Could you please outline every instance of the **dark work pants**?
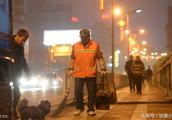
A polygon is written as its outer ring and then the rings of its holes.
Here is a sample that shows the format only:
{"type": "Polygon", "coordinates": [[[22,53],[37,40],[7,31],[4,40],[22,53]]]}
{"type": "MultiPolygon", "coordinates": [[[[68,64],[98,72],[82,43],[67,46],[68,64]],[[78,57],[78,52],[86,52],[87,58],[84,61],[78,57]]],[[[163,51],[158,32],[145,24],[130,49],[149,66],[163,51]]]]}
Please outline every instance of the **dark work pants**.
{"type": "Polygon", "coordinates": [[[133,76],[135,83],[136,81],[136,85],[137,93],[139,94],[143,93],[141,91],[142,87],[142,83],[143,77],[142,75],[135,75],[133,76]]]}
{"type": "Polygon", "coordinates": [[[14,95],[14,99],[13,104],[14,104],[13,108],[14,112],[14,115],[17,115],[16,108],[18,103],[20,99],[20,95],[21,96],[18,83],[14,83],[13,86],[14,84],[14,90],[13,88],[14,95]]]}
{"type": "Polygon", "coordinates": [[[129,81],[130,91],[130,92],[135,91],[135,81],[134,81],[132,73],[127,73],[129,81]]]}
{"type": "Polygon", "coordinates": [[[87,87],[88,93],[88,110],[94,110],[95,101],[96,97],[96,77],[88,77],[86,78],[76,78],[75,81],[75,92],[76,104],[76,108],[82,110],[84,110],[83,95],[83,90],[84,84],[85,82],[87,87]]]}

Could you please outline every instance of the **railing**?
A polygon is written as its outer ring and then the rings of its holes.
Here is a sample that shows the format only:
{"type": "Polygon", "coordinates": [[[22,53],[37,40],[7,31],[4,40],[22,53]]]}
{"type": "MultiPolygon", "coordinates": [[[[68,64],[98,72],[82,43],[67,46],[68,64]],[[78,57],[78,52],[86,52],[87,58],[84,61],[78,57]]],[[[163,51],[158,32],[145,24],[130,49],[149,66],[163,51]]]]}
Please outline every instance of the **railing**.
{"type": "Polygon", "coordinates": [[[157,62],[159,62],[158,65],[155,66],[154,78],[154,82],[155,80],[156,82],[163,90],[168,97],[172,98],[172,56],[169,56],[167,57],[163,60],[157,62]]]}

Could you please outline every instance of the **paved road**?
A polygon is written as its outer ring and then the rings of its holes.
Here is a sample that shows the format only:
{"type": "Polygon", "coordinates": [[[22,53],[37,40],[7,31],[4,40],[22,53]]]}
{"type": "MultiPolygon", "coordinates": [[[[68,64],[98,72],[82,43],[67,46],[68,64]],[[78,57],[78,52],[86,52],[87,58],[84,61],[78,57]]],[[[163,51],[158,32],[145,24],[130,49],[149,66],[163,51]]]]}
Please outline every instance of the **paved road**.
{"type": "Polygon", "coordinates": [[[150,85],[146,84],[143,86],[143,90],[142,95],[138,95],[135,93],[130,93],[129,91],[129,87],[127,87],[117,90],[117,94],[118,100],[117,104],[115,104],[111,105],[111,109],[109,110],[96,110],[96,116],[92,117],[88,116],[86,110],[79,116],[74,116],[73,113],[76,107],[72,106],[65,108],[63,112],[55,117],[47,116],[46,120],[172,120],[172,104],[170,103],[169,102],[169,98],[163,93],[161,89],[160,89],[154,85],[150,85]]]}
{"type": "MultiPolygon", "coordinates": [[[[142,95],[138,95],[135,93],[131,93],[129,92],[129,88],[127,87],[117,90],[117,96],[118,100],[117,104],[112,104],[110,110],[96,110],[96,116],[92,117],[88,116],[86,110],[79,116],[74,116],[73,113],[74,109],[75,111],[75,107],[73,106],[66,107],[61,113],[54,117],[53,117],[49,115],[46,117],[46,120],[172,120],[172,104],[165,102],[169,100],[169,99],[162,91],[154,85],[150,85],[146,84],[143,87],[143,93],[142,95]]],[[[63,96],[63,92],[62,92],[57,89],[50,89],[43,91],[44,90],[30,91],[26,91],[22,93],[22,98],[25,97],[29,99],[31,104],[36,105],[40,100],[44,99],[48,99],[52,104],[57,105],[60,100],[63,96]]],[[[86,106],[85,104],[85,108],[87,109],[86,106]]]]}
{"type": "Polygon", "coordinates": [[[38,105],[41,100],[49,100],[52,105],[54,105],[58,103],[60,98],[63,96],[63,91],[59,88],[49,88],[45,89],[35,89],[27,90],[29,89],[25,90],[21,90],[21,99],[24,98],[28,99],[29,100],[29,104],[32,105],[38,105]]]}

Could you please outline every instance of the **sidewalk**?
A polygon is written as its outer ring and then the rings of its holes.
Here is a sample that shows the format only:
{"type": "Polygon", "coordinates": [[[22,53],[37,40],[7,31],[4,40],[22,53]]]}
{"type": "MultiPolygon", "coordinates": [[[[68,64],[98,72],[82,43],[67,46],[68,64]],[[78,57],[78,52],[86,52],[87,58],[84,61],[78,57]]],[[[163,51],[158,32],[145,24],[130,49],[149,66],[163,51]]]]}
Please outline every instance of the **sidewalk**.
{"type": "Polygon", "coordinates": [[[75,111],[75,106],[70,106],[65,108],[62,113],[55,117],[48,116],[45,120],[164,120],[162,119],[172,120],[172,105],[171,103],[167,103],[168,99],[163,93],[160,89],[153,85],[144,84],[142,92],[142,95],[138,95],[135,93],[130,93],[129,91],[129,87],[127,87],[117,90],[117,99],[118,97],[117,104],[115,104],[111,105],[110,110],[96,110],[96,116],[88,116],[86,112],[86,110],[79,116],[74,116],[73,113],[74,109],[75,111]]]}

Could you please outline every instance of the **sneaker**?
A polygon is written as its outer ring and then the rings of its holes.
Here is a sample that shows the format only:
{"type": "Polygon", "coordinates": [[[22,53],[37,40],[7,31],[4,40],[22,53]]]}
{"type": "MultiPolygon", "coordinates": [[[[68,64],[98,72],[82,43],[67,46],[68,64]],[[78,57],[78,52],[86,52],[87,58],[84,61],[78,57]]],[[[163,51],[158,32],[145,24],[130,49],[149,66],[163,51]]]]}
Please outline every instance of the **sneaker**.
{"type": "Polygon", "coordinates": [[[74,115],[80,115],[81,113],[82,111],[83,113],[83,110],[77,109],[76,110],[74,113],[74,115]]]}
{"type": "Polygon", "coordinates": [[[90,110],[92,111],[88,111],[88,115],[93,116],[97,115],[96,114],[94,110],[90,110]]]}

